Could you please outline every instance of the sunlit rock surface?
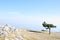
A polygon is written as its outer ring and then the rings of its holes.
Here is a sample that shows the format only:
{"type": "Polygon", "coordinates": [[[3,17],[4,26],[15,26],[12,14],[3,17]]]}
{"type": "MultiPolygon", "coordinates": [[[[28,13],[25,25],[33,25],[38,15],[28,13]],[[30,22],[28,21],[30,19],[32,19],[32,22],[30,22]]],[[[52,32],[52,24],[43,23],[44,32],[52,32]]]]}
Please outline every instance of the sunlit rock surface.
{"type": "Polygon", "coordinates": [[[0,27],[0,40],[23,40],[23,38],[20,34],[20,30],[19,29],[12,26],[6,25],[2,26],[1,24],[0,27]]]}

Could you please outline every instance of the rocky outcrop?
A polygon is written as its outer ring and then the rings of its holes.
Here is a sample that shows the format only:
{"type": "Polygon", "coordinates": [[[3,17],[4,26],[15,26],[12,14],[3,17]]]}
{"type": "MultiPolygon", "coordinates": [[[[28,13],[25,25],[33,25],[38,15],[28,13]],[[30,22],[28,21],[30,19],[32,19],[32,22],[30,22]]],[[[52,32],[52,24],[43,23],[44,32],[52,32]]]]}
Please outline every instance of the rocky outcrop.
{"type": "Polygon", "coordinates": [[[0,27],[0,40],[23,40],[23,38],[20,34],[20,30],[19,29],[12,26],[6,25],[2,26],[1,24],[0,27]]]}

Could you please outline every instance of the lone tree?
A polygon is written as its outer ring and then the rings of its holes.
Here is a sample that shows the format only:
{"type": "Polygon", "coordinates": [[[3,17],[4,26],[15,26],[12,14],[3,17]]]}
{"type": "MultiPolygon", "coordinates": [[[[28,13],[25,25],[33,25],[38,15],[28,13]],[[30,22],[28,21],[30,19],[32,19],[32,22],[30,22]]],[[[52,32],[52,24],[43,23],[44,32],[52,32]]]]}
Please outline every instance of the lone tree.
{"type": "Polygon", "coordinates": [[[55,28],[57,27],[52,24],[48,24],[44,21],[42,24],[44,28],[45,27],[47,29],[49,29],[49,34],[51,34],[51,28],[55,28]]]}

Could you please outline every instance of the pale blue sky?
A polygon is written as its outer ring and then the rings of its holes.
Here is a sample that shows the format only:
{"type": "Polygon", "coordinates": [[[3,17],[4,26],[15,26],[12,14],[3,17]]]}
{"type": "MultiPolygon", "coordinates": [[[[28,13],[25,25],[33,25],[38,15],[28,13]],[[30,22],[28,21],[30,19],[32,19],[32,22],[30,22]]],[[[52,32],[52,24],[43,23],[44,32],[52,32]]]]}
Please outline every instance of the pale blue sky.
{"type": "Polygon", "coordinates": [[[0,24],[3,24],[1,25],[5,24],[14,25],[18,27],[18,26],[24,28],[32,29],[35,30],[39,30],[44,29],[42,25],[42,22],[45,21],[48,23],[51,23],[57,26],[57,28],[55,28],[51,31],[58,31],[59,30],[60,32],[60,0],[0,0],[0,24]]]}

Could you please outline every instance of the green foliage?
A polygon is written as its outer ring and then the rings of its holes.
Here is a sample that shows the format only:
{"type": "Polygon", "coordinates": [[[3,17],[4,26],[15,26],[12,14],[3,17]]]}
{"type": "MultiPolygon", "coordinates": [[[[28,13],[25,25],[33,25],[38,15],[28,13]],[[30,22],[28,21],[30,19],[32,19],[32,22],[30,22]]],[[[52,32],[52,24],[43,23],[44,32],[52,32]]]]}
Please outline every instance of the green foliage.
{"type": "Polygon", "coordinates": [[[47,29],[49,28],[53,28],[57,27],[52,24],[48,24],[44,21],[42,24],[44,28],[45,26],[47,29]]]}
{"type": "Polygon", "coordinates": [[[51,28],[55,28],[57,27],[52,24],[48,24],[44,21],[42,24],[44,28],[45,27],[47,29],[49,29],[49,34],[52,33],[50,32],[51,28]]]}
{"type": "Polygon", "coordinates": [[[47,25],[47,23],[45,21],[42,23],[43,27],[46,27],[47,25]]]}
{"type": "Polygon", "coordinates": [[[49,27],[52,28],[57,27],[52,24],[48,24],[46,25],[49,29],[49,27]]]}

